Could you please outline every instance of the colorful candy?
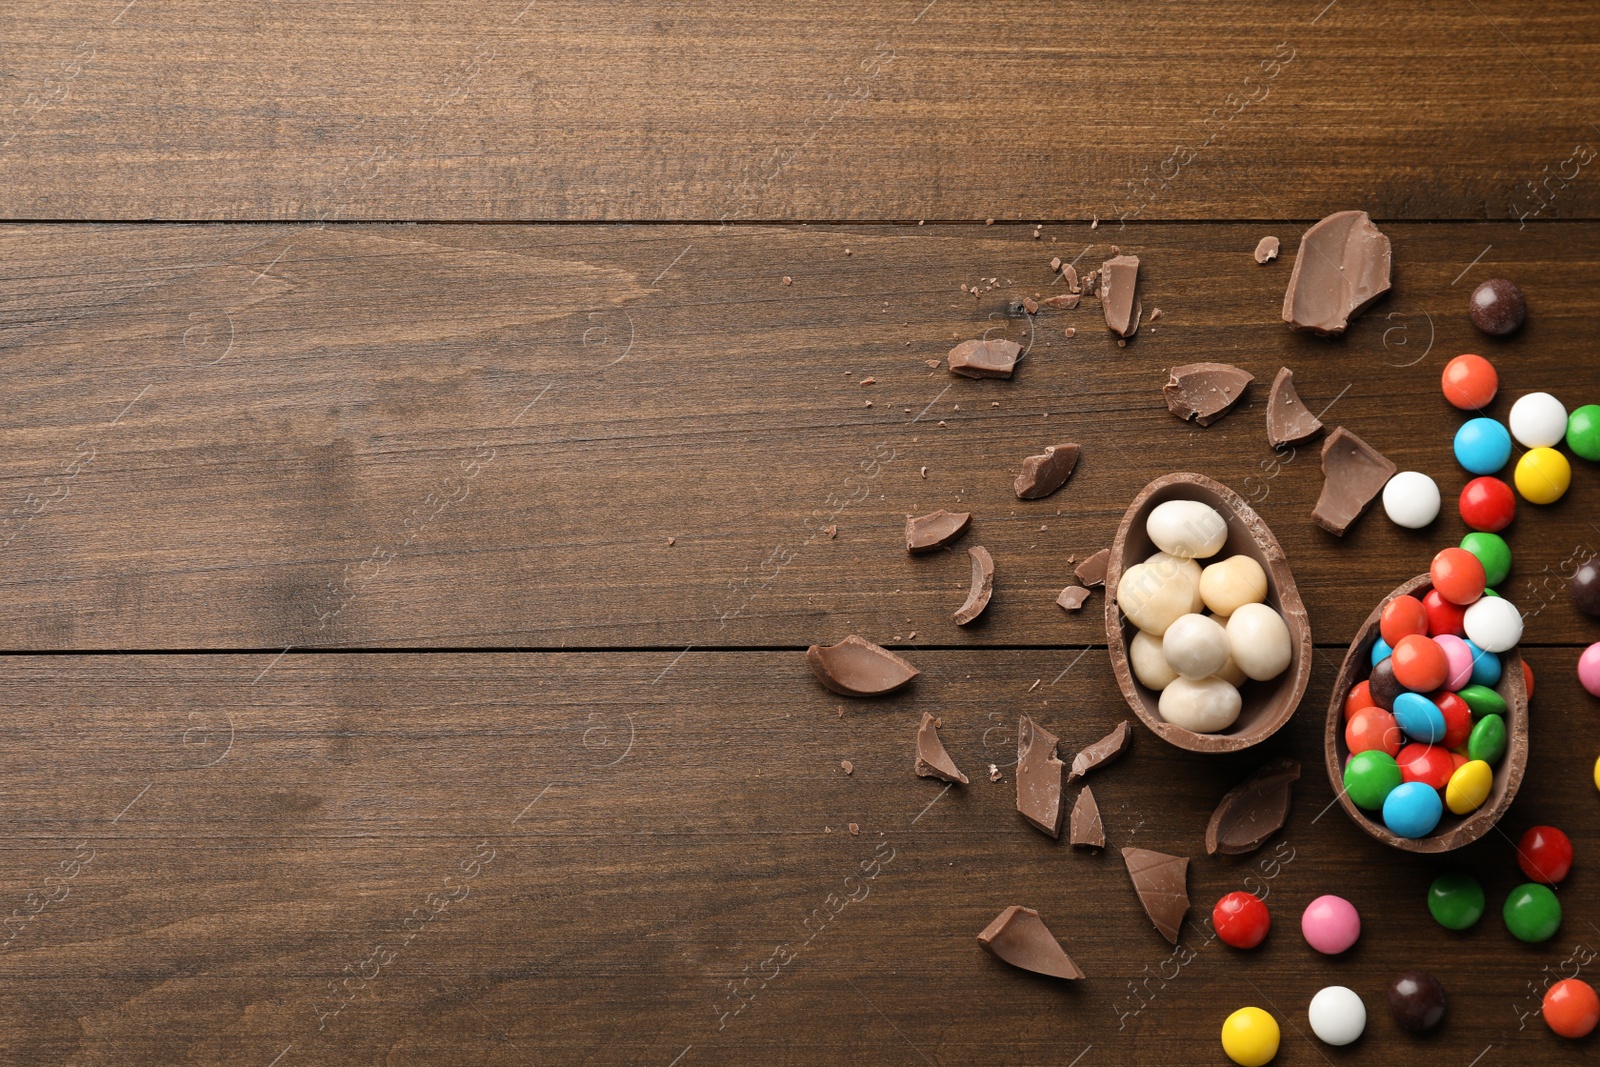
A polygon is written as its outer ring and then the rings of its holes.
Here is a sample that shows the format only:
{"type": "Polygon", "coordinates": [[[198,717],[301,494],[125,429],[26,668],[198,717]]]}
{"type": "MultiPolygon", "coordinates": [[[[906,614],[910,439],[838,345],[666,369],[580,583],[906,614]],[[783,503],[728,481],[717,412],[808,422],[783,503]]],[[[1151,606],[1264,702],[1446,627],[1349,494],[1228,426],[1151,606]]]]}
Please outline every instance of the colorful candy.
{"type": "Polygon", "coordinates": [[[1392,654],[1392,648],[1389,642],[1380,637],[1374,644],[1370,654],[1371,663],[1375,667],[1380,663],[1388,659],[1392,654]]]}
{"type": "Polygon", "coordinates": [[[1536,447],[1525,453],[1517,463],[1514,474],[1517,491],[1529,502],[1541,505],[1551,504],[1560,499],[1570,486],[1571,476],[1570,464],[1565,455],[1550,447],[1536,447]]]}
{"type": "Polygon", "coordinates": [[[1361,709],[1369,707],[1376,707],[1370,695],[1370,684],[1366,681],[1362,681],[1353,686],[1346,698],[1344,709],[1346,719],[1361,709]]]}
{"type": "Polygon", "coordinates": [[[1303,912],[1301,922],[1302,932],[1308,944],[1319,952],[1329,955],[1336,955],[1349,949],[1359,937],[1361,929],[1360,917],[1354,906],[1346,899],[1332,894],[1321,896],[1312,901],[1303,912]]]}
{"type": "Polygon", "coordinates": [[[1437,788],[1420,781],[1404,782],[1389,793],[1383,804],[1382,813],[1385,826],[1399,836],[1414,839],[1426,836],[1436,828],[1443,813],[1443,802],[1437,788]]]}
{"type": "Polygon", "coordinates": [[[1473,411],[1486,407],[1493,400],[1498,388],[1498,376],[1492,364],[1481,356],[1474,354],[1464,354],[1454,358],[1447,363],[1442,374],[1442,391],[1448,402],[1459,409],[1473,411]]]}
{"type": "Polygon", "coordinates": [[[1600,641],[1587,647],[1579,658],[1577,671],[1580,682],[1585,690],[1593,696],[1600,697],[1600,641]]]}
{"type": "MultiPolygon", "coordinates": [[[[1498,715],[1504,717],[1508,712],[1508,705],[1497,691],[1484,684],[1475,683],[1458,690],[1456,695],[1467,703],[1475,719],[1488,715],[1498,715]]],[[[1492,655],[1485,652],[1485,656],[1492,655]]]]}
{"type": "Polygon", "coordinates": [[[1432,638],[1419,634],[1409,634],[1400,640],[1392,652],[1396,679],[1405,687],[1415,692],[1429,692],[1443,685],[1449,672],[1449,662],[1445,652],[1432,638]]]}
{"type": "Polygon", "coordinates": [[[1430,565],[1430,575],[1434,591],[1453,604],[1466,606],[1474,604],[1482,597],[1487,583],[1483,565],[1471,552],[1463,548],[1445,548],[1435,555],[1430,565]]]}
{"type": "Polygon", "coordinates": [[[1491,586],[1501,583],[1508,577],[1511,565],[1511,553],[1504,539],[1492,532],[1479,531],[1467,534],[1462,540],[1460,547],[1474,555],[1483,567],[1487,584],[1491,586]]]}
{"type": "Polygon", "coordinates": [[[1263,1067],[1277,1055],[1281,1038],[1278,1024],[1270,1014],[1258,1007],[1246,1007],[1233,1012],[1224,1022],[1221,1033],[1221,1040],[1224,1052],[1241,1067],[1263,1067]]]}
{"type": "Polygon", "coordinates": [[[1568,413],[1559,400],[1549,393],[1538,392],[1524,395],[1513,404],[1508,419],[1510,432],[1517,442],[1529,449],[1554,446],[1562,440],[1568,425],[1568,413]]]}
{"type": "Polygon", "coordinates": [[[1578,408],[1570,414],[1566,431],[1565,440],[1568,447],[1575,455],[1590,461],[1600,461],[1600,405],[1589,404],[1578,408]]]}
{"type": "Polygon", "coordinates": [[[1473,646],[1466,640],[1450,633],[1433,639],[1445,656],[1447,668],[1444,684],[1445,688],[1454,691],[1470,684],[1474,658],[1473,646]]]}
{"type": "MultiPolygon", "coordinates": [[[[1483,651],[1468,640],[1467,645],[1473,656],[1470,684],[1486,688],[1497,685],[1501,679],[1503,671],[1500,657],[1496,654],[1483,651]]],[[[1531,681],[1531,672],[1524,659],[1524,673],[1528,683],[1527,697],[1532,698],[1531,681]]]]}
{"type": "Polygon", "coordinates": [[[1375,664],[1368,677],[1369,691],[1374,704],[1392,712],[1395,699],[1404,689],[1395,678],[1393,670],[1392,657],[1387,656],[1375,664]]]}
{"type": "Polygon", "coordinates": [[[1486,897],[1482,886],[1472,876],[1459,872],[1451,872],[1438,876],[1429,888],[1428,905],[1430,913],[1439,924],[1451,930],[1464,930],[1476,924],[1485,912],[1486,897]]]}
{"type": "Polygon", "coordinates": [[[1235,948],[1251,949],[1260,945],[1270,930],[1270,913],[1262,900],[1253,894],[1236,890],[1222,897],[1214,907],[1212,918],[1213,928],[1223,942],[1235,948]]]}
{"type": "Polygon", "coordinates": [[[1579,565],[1570,580],[1569,587],[1574,604],[1578,610],[1591,617],[1600,618],[1600,561],[1590,559],[1579,565]]]}
{"type": "Polygon", "coordinates": [[[1398,695],[1394,703],[1393,716],[1401,729],[1410,738],[1431,745],[1443,740],[1446,732],[1446,724],[1439,707],[1426,697],[1416,692],[1407,691],[1398,695]]]}
{"type": "Polygon", "coordinates": [[[1206,608],[1216,616],[1228,617],[1244,604],[1265,602],[1268,590],[1268,584],[1265,572],[1260,563],[1248,555],[1238,554],[1203,568],[1199,588],[1201,598],[1206,608]]]}
{"type": "Polygon", "coordinates": [[[1455,768],[1450,752],[1441,746],[1429,743],[1417,742],[1404,746],[1395,758],[1401,771],[1403,781],[1423,783],[1436,790],[1445,788],[1455,768]]]}
{"type": "Polygon", "coordinates": [[[1396,1022],[1401,1028],[1413,1033],[1425,1033],[1437,1027],[1444,1017],[1447,1009],[1447,999],[1443,988],[1437,978],[1425,972],[1407,971],[1398,976],[1391,985],[1389,992],[1389,1003],[1396,1022]]]}
{"type": "Polygon", "coordinates": [[[1555,983],[1547,990],[1543,999],[1541,1013],[1549,1028],[1560,1036],[1572,1039],[1587,1037],[1600,1023],[1600,997],[1588,983],[1576,978],[1568,978],[1555,983]]]}
{"type": "Polygon", "coordinates": [[[1428,634],[1428,617],[1422,602],[1413,596],[1403,595],[1392,599],[1383,607],[1380,618],[1380,630],[1383,639],[1390,647],[1396,644],[1405,636],[1413,634],[1428,634]]]}
{"type": "Polygon", "coordinates": [[[1518,643],[1523,631],[1522,617],[1515,605],[1497,596],[1485,596],[1469,606],[1463,619],[1467,638],[1484,651],[1496,653],[1508,651],[1518,643]]]}
{"type": "Polygon", "coordinates": [[[1497,764],[1504,755],[1507,745],[1507,729],[1503,718],[1496,714],[1489,714],[1481,718],[1472,729],[1467,742],[1469,759],[1482,761],[1492,765],[1497,764]]]}
{"type": "Polygon", "coordinates": [[[1441,505],[1441,496],[1437,485],[1431,477],[1416,471],[1403,471],[1392,476],[1383,489],[1383,508],[1391,521],[1404,528],[1420,529],[1432,523],[1438,516],[1441,505]]]}
{"type": "Polygon", "coordinates": [[[1465,608],[1444,599],[1437,590],[1430,590],[1423,598],[1423,604],[1429,618],[1429,632],[1434,638],[1446,633],[1465,637],[1464,620],[1465,608]]]}
{"type": "Polygon", "coordinates": [[[1493,772],[1488,763],[1480,760],[1469,760],[1456,768],[1450,778],[1445,791],[1445,805],[1455,815],[1466,815],[1478,809],[1487,799],[1493,784],[1493,772]]]}
{"type": "Polygon", "coordinates": [[[1503,277],[1485,281],[1474,289],[1469,304],[1469,315],[1474,325],[1483,332],[1495,336],[1504,336],[1514,332],[1524,323],[1527,310],[1526,298],[1518,286],[1503,277]]]}
{"type": "Polygon", "coordinates": [[[1389,794],[1403,783],[1402,773],[1395,757],[1380,750],[1368,750],[1353,755],[1346,763],[1343,776],[1343,786],[1351,801],[1362,809],[1373,811],[1382,809],[1389,794]]]}
{"type": "Polygon", "coordinates": [[[1564,832],[1552,826],[1534,826],[1525,832],[1517,847],[1517,862],[1524,874],[1534,882],[1553,884],[1561,882],[1570,872],[1574,854],[1572,843],[1564,832]]]}
{"type": "Polygon", "coordinates": [[[1461,516],[1466,525],[1475,530],[1490,532],[1498,532],[1510,524],[1515,516],[1515,497],[1509,485],[1495,477],[1481,476],[1468,482],[1460,494],[1458,505],[1461,516]]]}
{"type": "Polygon", "coordinates": [[[1470,472],[1480,475],[1492,475],[1504,468],[1511,455],[1511,437],[1506,428],[1496,420],[1486,417],[1479,417],[1467,421],[1458,430],[1454,440],[1454,450],[1458,463],[1470,472]]]}
{"type": "Polygon", "coordinates": [[[1364,1003],[1354,991],[1345,986],[1330,986],[1322,989],[1312,998],[1308,1011],[1310,1027],[1318,1038],[1329,1045],[1338,1046],[1348,1045],[1358,1039],[1364,1031],[1367,1019],[1364,1003]]]}
{"type": "Polygon", "coordinates": [[[1530,943],[1538,943],[1551,939],[1559,928],[1562,916],[1560,903],[1553,892],[1544,884],[1526,883],[1514,889],[1508,897],[1503,910],[1503,917],[1509,931],[1520,940],[1530,943]]]}
{"type": "Polygon", "coordinates": [[[1391,756],[1397,755],[1402,743],[1402,733],[1393,715],[1377,707],[1367,707],[1358,710],[1350,715],[1345,727],[1346,746],[1352,754],[1375,750],[1384,752],[1391,756]]]}
{"type": "Polygon", "coordinates": [[[1438,708],[1445,722],[1445,730],[1444,737],[1440,744],[1453,751],[1461,749],[1467,742],[1474,724],[1469,706],[1455,692],[1441,691],[1434,694],[1429,698],[1438,708]]]}

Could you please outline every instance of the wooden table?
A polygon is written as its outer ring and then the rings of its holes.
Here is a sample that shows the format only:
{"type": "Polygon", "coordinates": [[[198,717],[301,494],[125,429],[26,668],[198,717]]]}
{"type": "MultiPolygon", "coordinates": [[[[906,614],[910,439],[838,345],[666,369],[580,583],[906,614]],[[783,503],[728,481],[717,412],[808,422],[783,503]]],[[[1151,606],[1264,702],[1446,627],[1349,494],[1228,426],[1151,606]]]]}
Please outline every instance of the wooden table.
{"type": "Polygon", "coordinates": [[[1580,461],[1565,500],[1522,511],[1508,536],[1537,688],[1529,778],[1498,832],[1444,860],[1398,854],[1365,837],[1331,801],[1320,739],[1337,662],[1371,605],[1463,534],[1440,367],[1463,350],[1495,359],[1509,400],[1545,388],[1573,406],[1600,400],[1593,310],[1600,274],[1595,69],[1600,9],[1581,0],[1150,4],[795,4],[451,0],[398,4],[16,0],[0,12],[0,823],[5,919],[0,1060],[22,1064],[1223,1064],[1216,1035],[1227,1012],[1256,1003],[1283,1023],[1282,1063],[1579,1063],[1595,1048],[1554,1038],[1536,1015],[1545,983],[1600,968],[1596,706],[1573,669],[1600,627],[1572,609],[1564,577],[1599,546],[1600,471],[1580,461]],[[1181,753],[1138,726],[1131,754],[1093,779],[1112,848],[1095,855],[1043,837],[1015,814],[1015,717],[1031,714],[1074,750],[1129,716],[1110,676],[1099,593],[1075,616],[1054,606],[1073,563],[1105,545],[1139,487],[1175,468],[1217,477],[1251,499],[1285,546],[1311,614],[1317,650],[1310,690],[1292,723],[1262,748],[1224,759],[1181,753]],[[1313,527],[1318,446],[1273,452],[1264,436],[1265,386],[1283,365],[1311,407],[1442,485],[1445,515],[1418,533],[1370,513],[1341,541],[1313,527]],[[1290,332],[1278,312],[1300,233],[1319,216],[1365,208],[1393,240],[1395,290],[1335,342],[1290,332]],[[1538,822],[1564,827],[1579,851],[1558,936],[1534,947],[1512,940],[1497,912],[1518,875],[1511,842],[1538,822]],[[1289,827],[1254,857],[1205,857],[1203,823],[1228,787],[1280,754],[1305,763],[1289,827]],[[1143,306],[1163,314],[1118,348],[1093,302],[1028,316],[1021,298],[1060,292],[1053,256],[1090,270],[1119,248],[1140,255],[1143,306]],[[813,681],[800,652],[852,632],[898,649],[924,671],[911,689],[877,702],[837,699],[813,681]],[[973,935],[1010,903],[1036,906],[1090,977],[1071,986],[1014,972],[981,951],[973,935]],[[1190,856],[1191,922],[1177,951],[1145,919],[1115,850],[1132,844],[1190,856]],[[1173,419],[1159,391],[1172,364],[1231,361],[1258,376],[1243,405],[1208,430],[1173,419]],[[1384,1006],[1389,979],[1413,967],[1442,976],[1452,1012],[1433,1038],[1403,1036],[1384,1006]],[[1298,911],[1326,891],[1358,904],[1365,936],[1344,959],[1317,957],[1297,934],[1298,911]],[[1241,887],[1266,894],[1278,927],[1260,951],[1240,954],[1210,937],[1210,905],[1241,887]],[[1452,935],[1427,917],[1428,882],[1455,867],[1484,881],[1492,910],[1475,930],[1452,935]],[[1464,314],[1471,287],[1495,275],[1519,280],[1533,309],[1520,335],[1485,339],[1464,314]],[[1355,987],[1370,1010],[1367,1036],[1342,1050],[1311,1038],[1304,1008],[1326,984],[1355,987]],[[985,334],[1028,346],[1013,381],[957,380],[936,363],[955,342],[985,334]],[[1062,493],[1025,503],[1010,488],[1022,457],[1070,439],[1084,458],[1062,493]],[[907,557],[903,517],[945,506],[977,515],[954,552],[907,557]],[[915,724],[930,710],[972,784],[949,789],[911,773],[915,724]],[[970,543],[991,549],[999,578],[986,619],[957,629],[970,543]],[[1283,239],[1283,259],[1258,267],[1250,252],[1267,233],[1283,239]]]}

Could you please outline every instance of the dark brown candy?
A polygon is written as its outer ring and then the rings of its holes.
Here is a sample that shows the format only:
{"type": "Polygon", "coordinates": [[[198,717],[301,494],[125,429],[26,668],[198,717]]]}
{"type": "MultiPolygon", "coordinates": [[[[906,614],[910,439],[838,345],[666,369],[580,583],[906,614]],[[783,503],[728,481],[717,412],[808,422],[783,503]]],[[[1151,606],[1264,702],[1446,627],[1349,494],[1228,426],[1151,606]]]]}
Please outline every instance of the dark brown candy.
{"type": "Polygon", "coordinates": [[[1396,697],[1407,690],[1395,679],[1392,657],[1387,657],[1372,667],[1368,680],[1370,696],[1376,706],[1384,710],[1392,713],[1396,697]]]}
{"type": "Polygon", "coordinates": [[[1080,582],[1089,587],[1103,586],[1109,563],[1110,549],[1101,549],[1076,566],[1074,573],[1080,582]]]}
{"type": "Polygon", "coordinates": [[[1065,979],[1083,979],[1085,975],[1068,955],[1034,909],[1014,905],[1007,908],[978,935],[979,944],[999,959],[1021,969],[1044,975],[1065,979]]]}
{"type": "Polygon", "coordinates": [[[1223,797],[1208,823],[1206,834],[1207,854],[1241,855],[1253,852],[1284,826],[1289,815],[1292,799],[1292,785],[1301,775],[1299,761],[1285,758],[1269,763],[1223,797]]]}
{"type": "Polygon", "coordinates": [[[1475,326],[1485,333],[1495,336],[1503,336],[1514,332],[1524,323],[1527,307],[1525,297],[1520,288],[1507,279],[1498,278],[1485,281],[1474,289],[1470,302],[1470,317],[1475,326]]]}
{"type": "Polygon", "coordinates": [[[1269,443],[1274,449],[1297,444],[1311,439],[1323,431],[1323,423],[1305,407],[1294,388],[1292,370],[1282,367],[1274,380],[1269,397],[1267,413],[1267,432],[1269,443]]]}
{"type": "Polygon", "coordinates": [[[1396,1022],[1401,1028],[1412,1033],[1425,1033],[1437,1027],[1444,1018],[1448,1006],[1445,991],[1437,978],[1427,972],[1409,971],[1399,974],[1389,989],[1389,1003],[1396,1022]]]}
{"type": "Polygon", "coordinates": [[[1582,564],[1574,573],[1570,581],[1570,590],[1575,606],[1582,612],[1590,616],[1600,618],[1600,562],[1591,560],[1582,564]]]}
{"type": "Polygon", "coordinates": [[[907,552],[916,553],[931,551],[949,544],[961,536],[967,529],[971,519],[971,513],[953,513],[943,509],[927,515],[915,517],[908,516],[906,523],[907,552]]]}
{"type": "Polygon", "coordinates": [[[1316,524],[1336,536],[1342,536],[1365,511],[1397,470],[1395,465],[1353,433],[1341,426],[1335,429],[1323,444],[1321,461],[1324,483],[1312,517],[1316,524]]]}
{"type": "Polygon", "coordinates": [[[917,734],[916,743],[917,754],[914,764],[914,772],[919,776],[936,778],[965,785],[970,781],[954,764],[942,743],[934,716],[924,711],[917,734]]]}
{"type": "Polygon", "coordinates": [[[1010,378],[1021,351],[1020,345],[1010,341],[977,339],[964,342],[952,349],[948,358],[948,365],[951,372],[963,376],[976,378],[985,377],[1010,378]]]}
{"type": "Polygon", "coordinates": [[[1066,611],[1075,612],[1081,609],[1083,605],[1091,594],[1089,589],[1078,586],[1067,586],[1059,594],[1056,601],[1057,605],[1066,611]]]}
{"type": "Polygon", "coordinates": [[[1193,363],[1171,369],[1169,381],[1163,389],[1169,411],[1180,419],[1197,421],[1203,428],[1222,418],[1242,397],[1247,386],[1254,380],[1253,376],[1239,368],[1223,363],[1193,363]]]}
{"type": "Polygon", "coordinates": [[[1130,721],[1124,720],[1102,739],[1084,748],[1075,755],[1068,778],[1069,782],[1075,781],[1100,767],[1117,759],[1128,747],[1131,742],[1132,731],[1130,721]]]}
{"type": "Polygon", "coordinates": [[[1283,303],[1282,318],[1293,327],[1328,336],[1341,334],[1352,320],[1390,289],[1391,250],[1389,241],[1362,211],[1342,211],[1326,217],[1307,230],[1302,238],[1283,303]]]}
{"type": "Polygon", "coordinates": [[[1122,853],[1136,892],[1146,912],[1159,932],[1172,944],[1176,944],[1182,923],[1189,907],[1186,885],[1188,858],[1137,848],[1123,848],[1122,853]]]}
{"type": "Polygon", "coordinates": [[[900,656],[852,634],[834,646],[809,646],[805,658],[818,680],[831,691],[847,696],[875,696],[887,694],[907,684],[921,672],[900,656]]]}
{"type": "Polygon", "coordinates": [[[980,545],[968,549],[972,565],[970,589],[966,601],[952,614],[957,625],[966,625],[977,619],[986,608],[991,598],[994,578],[994,562],[988,550],[980,545]]]}
{"type": "Polygon", "coordinates": [[[1121,337],[1131,337],[1137,332],[1142,314],[1142,307],[1137,297],[1137,282],[1139,259],[1131,255],[1119,255],[1101,264],[1099,279],[1099,295],[1108,328],[1121,337]]]}
{"type": "Polygon", "coordinates": [[[1065,766],[1057,756],[1058,738],[1038,726],[1025,714],[1019,717],[1017,747],[1018,755],[1016,785],[1018,812],[1032,825],[1053,837],[1059,837],[1063,820],[1062,790],[1065,766]]]}
{"type": "Polygon", "coordinates": [[[1052,494],[1064,484],[1073,472],[1080,453],[1080,446],[1073,443],[1047,447],[1042,454],[1028,457],[1023,461],[1022,471],[1015,480],[1014,486],[1016,494],[1020,499],[1038,499],[1052,494]]]}
{"type": "Polygon", "coordinates": [[[1080,791],[1073,806],[1069,822],[1069,841],[1071,845],[1087,847],[1104,848],[1105,842],[1104,829],[1097,803],[1089,787],[1085,785],[1080,791]]]}

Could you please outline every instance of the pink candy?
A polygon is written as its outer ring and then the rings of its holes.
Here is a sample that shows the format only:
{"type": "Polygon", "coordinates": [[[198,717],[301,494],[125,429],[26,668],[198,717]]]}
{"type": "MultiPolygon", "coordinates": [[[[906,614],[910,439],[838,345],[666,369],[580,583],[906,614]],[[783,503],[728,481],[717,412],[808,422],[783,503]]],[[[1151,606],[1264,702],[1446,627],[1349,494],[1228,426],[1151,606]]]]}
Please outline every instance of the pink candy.
{"type": "Polygon", "coordinates": [[[1303,912],[1301,923],[1303,935],[1310,946],[1323,954],[1334,955],[1351,948],[1360,935],[1360,918],[1354,906],[1343,898],[1333,895],[1324,895],[1312,901],[1303,912]]]}
{"type": "Polygon", "coordinates": [[[1444,650],[1448,671],[1444,688],[1456,692],[1470,683],[1473,661],[1472,652],[1466,641],[1458,636],[1450,634],[1444,634],[1434,638],[1435,642],[1444,650]]]}
{"type": "Polygon", "coordinates": [[[1600,698],[1600,642],[1591,645],[1581,654],[1578,664],[1578,677],[1584,688],[1592,695],[1600,698]]]}

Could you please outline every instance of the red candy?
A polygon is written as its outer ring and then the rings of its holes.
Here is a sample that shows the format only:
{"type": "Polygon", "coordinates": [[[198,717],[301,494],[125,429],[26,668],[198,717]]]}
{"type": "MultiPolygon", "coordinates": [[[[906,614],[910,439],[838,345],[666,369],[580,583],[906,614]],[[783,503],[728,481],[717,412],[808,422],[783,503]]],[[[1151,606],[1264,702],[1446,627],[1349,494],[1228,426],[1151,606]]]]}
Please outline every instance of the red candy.
{"type": "Polygon", "coordinates": [[[1531,667],[1525,658],[1521,661],[1524,676],[1526,695],[1528,700],[1532,701],[1534,690],[1534,677],[1531,667]]]}
{"type": "Polygon", "coordinates": [[[1344,705],[1344,715],[1347,721],[1355,712],[1364,708],[1377,706],[1370,693],[1370,682],[1363,680],[1351,688],[1344,705]]]}
{"type": "Polygon", "coordinates": [[[1561,882],[1570,872],[1573,857],[1573,847],[1568,837],[1560,830],[1550,826],[1534,826],[1524,834],[1517,848],[1517,862],[1524,874],[1532,881],[1553,884],[1561,882]]]}
{"type": "Polygon", "coordinates": [[[1445,691],[1431,694],[1429,699],[1440,709],[1446,724],[1446,732],[1440,744],[1447,749],[1456,750],[1466,744],[1474,724],[1469,706],[1455,693],[1445,691]]]}
{"type": "Polygon", "coordinates": [[[1494,477],[1485,476],[1472,479],[1463,489],[1459,499],[1459,508],[1462,519],[1470,529],[1488,532],[1499,532],[1511,523],[1515,514],[1515,498],[1511,489],[1506,483],[1494,477]]]}
{"type": "Polygon", "coordinates": [[[1369,707],[1356,710],[1350,715],[1345,730],[1345,738],[1348,750],[1353,754],[1374,749],[1380,750],[1392,757],[1397,754],[1401,746],[1402,734],[1392,714],[1377,707],[1369,707]]]}
{"type": "Polygon", "coordinates": [[[1248,892],[1236,891],[1226,895],[1218,901],[1214,908],[1212,919],[1217,936],[1227,944],[1236,948],[1249,949],[1258,946],[1268,934],[1270,927],[1270,913],[1261,899],[1248,892]]]}
{"type": "Polygon", "coordinates": [[[1395,679],[1404,687],[1415,692],[1427,693],[1440,688],[1448,677],[1448,661],[1444,651],[1432,638],[1415,633],[1402,637],[1392,650],[1392,663],[1395,679]]]}
{"type": "Polygon", "coordinates": [[[1471,552],[1461,548],[1445,548],[1435,555],[1430,567],[1430,575],[1434,588],[1445,600],[1457,605],[1469,605],[1480,599],[1486,586],[1486,576],[1482,564],[1471,552]]]}
{"type": "Polygon", "coordinates": [[[1552,1031],[1563,1037],[1574,1039],[1586,1038],[1600,1023],[1600,995],[1587,983],[1577,978],[1568,978],[1555,983],[1546,992],[1542,1002],[1542,1016],[1552,1031]]]}
{"type": "Polygon", "coordinates": [[[1410,634],[1428,634],[1428,616],[1422,602],[1413,596],[1405,595],[1394,599],[1384,606],[1381,616],[1380,627],[1382,637],[1392,648],[1400,643],[1401,639],[1410,634]]]}
{"type": "Polygon", "coordinates": [[[1434,637],[1450,634],[1465,638],[1464,620],[1465,608],[1444,599],[1437,590],[1431,590],[1423,597],[1423,603],[1429,619],[1429,634],[1434,637]]]}
{"type": "Polygon", "coordinates": [[[1482,409],[1492,401],[1498,389],[1498,376],[1493,366],[1483,357],[1473,354],[1463,354],[1446,363],[1442,376],[1442,390],[1447,401],[1459,409],[1473,411],[1482,409]]]}
{"type": "Polygon", "coordinates": [[[1396,756],[1404,781],[1421,781],[1436,789],[1444,789],[1456,767],[1451,753],[1442,746],[1414,743],[1403,747],[1396,756]]]}

